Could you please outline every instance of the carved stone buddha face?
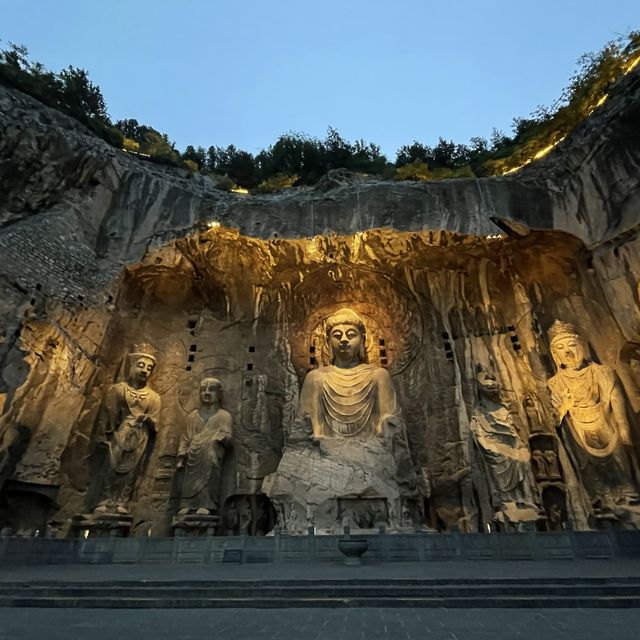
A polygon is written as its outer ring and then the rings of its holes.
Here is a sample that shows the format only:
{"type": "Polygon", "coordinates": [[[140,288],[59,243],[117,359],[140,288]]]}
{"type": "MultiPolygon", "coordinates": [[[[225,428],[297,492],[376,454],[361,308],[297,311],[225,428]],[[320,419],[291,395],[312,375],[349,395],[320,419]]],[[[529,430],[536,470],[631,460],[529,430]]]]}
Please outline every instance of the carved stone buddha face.
{"type": "Polygon", "coordinates": [[[329,336],[329,342],[332,355],[336,361],[345,361],[350,362],[355,360],[359,361],[359,355],[363,341],[363,337],[358,328],[353,325],[347,324],[340,324],[333,327],[329,336]]]}
{"type": "Polygon", "coordinates": [[[345,308],[337,312],[327,320],[326,335],[332,358],[332,363],[339,368],[346,368],[355,366],[366,361],[365,338],[364,324],[360,316],[350,309],[345,308]]]}
{"type": "Polygon", "coordinates": [[[219,401],[220,398],[221,384],[219,380],[210,376],[209,378],[204,378],[200,383],[199,392],[201,403],[206,406],[209,406],[219,401]]]}
{"type": "Polygon", "coordinates": [[[580,369],[585,361],[587,356],[586,348],[583,340],[578,335],[566,335],[559,336],[552,341],[551,346],[552,355],[557,365],[561,368],[566,368],[576,370],[580,369]]]}
{"type": "Polygon", "coordinates": [[[155,367],[155,359],[149,355],[143,354],[133,354],[132,357],[129,372],[128,380],[131,385],[138,388],[146,386],[149,378],[155,367]]]}
{"type": "Polygon", "coordinates": [[[482,370],[478,374],[476,378],[478,387],[480,394],[492,400],[499,401],[500,399],[500,393],[501,387],[495,376],[490,372],[482,370]]]}

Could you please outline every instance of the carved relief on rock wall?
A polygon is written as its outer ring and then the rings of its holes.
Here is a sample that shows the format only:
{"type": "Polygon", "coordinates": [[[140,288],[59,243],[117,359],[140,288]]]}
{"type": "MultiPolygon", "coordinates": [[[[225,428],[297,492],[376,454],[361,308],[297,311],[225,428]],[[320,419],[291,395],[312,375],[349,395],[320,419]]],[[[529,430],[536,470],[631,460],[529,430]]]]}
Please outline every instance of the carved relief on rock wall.
{"type": "MultiPolygon", "coordinates": [[[[429,232],[400,234],[389,230],[369,231],[349,237],[320,236],[306,240],[254,240],[230,230],[218,229],[191,236],[149,253],[142,263],[128,268],[92,359],[43,354],[72,382],[70,424],[58,433],[54,448],[50,427],[21,451],[13,430],[22,423],[7,416],[28,415],[27,387],[19,389],[2,418],[5,467],[15,483],[27,470],[44,470],[41,446],[57,449],[47,476],[59,480],[59,510],[51,522],[64,533],[73,514],[88,515],[101,502],[120,515],[113,525],[118,533],[162,535],[267,534],[275,525],[288,532],[340,531],[342,527],[481,531],[530,527],[557,530],[570,522],[576,527],[635,526],[635,452],[622,439],[637,440],[636,415],[629,411],[627,430],[621,417],[629,399],[636,413],[633,336],[621,335],[580,245],[566,236],[533,233],[517,240],[429,232]],[[157,347],[156,363],[146,385],[159,399],[154,447],[139,441],[141,454],[120,505],[107,479],[110,471],[92,455],[105,396],[110,394],[125,408],[112,423],[122,425],[135,413],[127,398],[114,392],[129,380],[127,347],[143,338],[157,347]],[[574,373],[556,363],[544,331],[556,317],[582,324],[598,358],[574,373]],[[592,418],[603,415],[601,434],[620,434],[607,456],[618,463],[616,482],[608,484],[579,457],[598,458],[580,440],[592,418]],[[201,380],[215,378],[224,392],[217,419],[202,419],[201,380]],[[500,393],[489,397],[476,377],[489,374],[500,393]],[[340,349],[361,340],[353,361],[344,363],[340,349]],[[202,526],[176,527],[181,517],[200,515],[202,526]],[[193,477],[178,467],[191,456],[193,477]],[[553,408],[564,417],[559,438],[553,408]],[[619,372],[624,390],[609,366],[619,372]]],[[[59,383],[46,371],[38,393],[59,383]]],[[[35,359],[30,376],[45,369],[35,359]]],[[[37,344],[44,344],[48,331],[39,330],[37,344]]],[[[45,414],[53,416],[55,402],[48,401],[45,414]]],[[[28,433],[41,433],[40,417],[28,433]]]]}

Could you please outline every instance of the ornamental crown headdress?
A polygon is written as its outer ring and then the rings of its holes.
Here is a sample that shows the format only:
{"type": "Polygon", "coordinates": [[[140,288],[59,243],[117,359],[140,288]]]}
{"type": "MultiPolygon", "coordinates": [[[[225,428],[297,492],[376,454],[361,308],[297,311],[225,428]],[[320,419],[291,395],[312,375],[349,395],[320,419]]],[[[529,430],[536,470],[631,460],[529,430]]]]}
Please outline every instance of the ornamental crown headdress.
{"type": "Polygon", "coordinates": [[[137,357],[144,356],[152,360],[155,365],[157,361],[156,357],[157,355],[157,351],[155,347],[149,343],[138,343],[133,345],[129,354],[129,358],[133,358],[137,357]]]}
{"type": "Polygon", "coordinates": [[[581,337],[574,325],[556,320],[548,331],[549,342],[552,343],[556,340],[567,337],[581,337]]]}

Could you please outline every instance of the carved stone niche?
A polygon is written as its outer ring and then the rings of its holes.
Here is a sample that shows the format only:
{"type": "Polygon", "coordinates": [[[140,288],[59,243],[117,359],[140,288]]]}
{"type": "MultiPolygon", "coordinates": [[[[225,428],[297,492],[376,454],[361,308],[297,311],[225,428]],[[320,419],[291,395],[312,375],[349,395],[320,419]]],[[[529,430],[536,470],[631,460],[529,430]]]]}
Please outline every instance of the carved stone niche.
{"type": "Polygon", "coordinates": [[[556,484],[549,484],[542,489],[542,500],[546,516],[546,527],[548,531],[560,531],[564,529],[568,520],[565,493],[561,487],[556,484]]]}
{"type": "Polygon", "coordinates": [[[389,523],[388,507],[386,498],[338,498],[338,517],[343,527],[349,526],[351,531],[379,529],[381,526],[388,527],[389,523]]]}
{"type": "Polygon", "coordinates": [[[218,534],[227,536],[240,535],[258,536],[265,535],[273,529],[276,521],[276,516],[274,508],[268,497],[262,494],[255,495],[234,495],[229,497],[224,504],[221,515],[221,520],[218,534]]]}
{"type": "Polygon", "coordinates": [[[15,480],[10,480],[5,483],[0,505],[0,529],[9,529],[17,534],[27,536],[42,536],[49,535],[48,521],[52,514],[59,508],[55,499],[58,490],[57,486],[38,485],[31,483],[26,483],[15,480]]]}
{"type": "Polygon", "coordinates": [[[558,484],[563,487],[563,477],[559,459],[557,441],[554,435],[538,433],[531,436],[529,440],[529,444],[531,451],[531,459],[534,476],[538,484],[544,486],[551,484],[558,484]]]}

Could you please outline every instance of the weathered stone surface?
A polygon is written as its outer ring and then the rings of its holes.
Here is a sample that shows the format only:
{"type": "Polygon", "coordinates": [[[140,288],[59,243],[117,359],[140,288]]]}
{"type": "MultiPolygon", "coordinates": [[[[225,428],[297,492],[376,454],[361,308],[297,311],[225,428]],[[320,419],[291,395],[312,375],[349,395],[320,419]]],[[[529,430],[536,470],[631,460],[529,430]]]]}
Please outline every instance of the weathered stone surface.
{"type": "Polygon", "coordinates": [[[574,506],[582,482],[561,439],[546,382],[556,372],[545,332],[558,317],[577,326],[597,364],[608,367],[619,377],[633,448],[640,446],[640,245],[637,228],[640,199],[640,72],[636,70],[611,91],[610,99],[543,160],[507,177],[412,184],[330,176],[315,188],[296,189],[271,197],[221,193],[208,178],[148,163],[107,146],[70,119],[17,92],[0,87],[0,516],[3,522],[20,529],[50,527],[64,534],[74,514],[83,513],[97,472],[91,446],[103,392],[126,375],[123,364],[129,344],[148,339],[161,354],[149,385],[161,396],[160,430],[130,505],[133,535],[168,535],[180,502],[175,470],[187,416],[198,407],[197,381],[206,370],[221,381],[234,429],[233,445],[220,468],[220,531],[266,534],[278,518],[285,529],[302,532],[317,520],[313,509],[323,504],[334,525],[345,517],[375,525],[382,485],[387,482],[394,522],[476,530],[494,525],[485,474],[472,450],[472,422],[479,406],[475,380],[478,369],[491,369],[502,387],[508,420],[539,464],[536,483],[551,529],[571,521],[580,528],[633,525],[614,512],[596,520],[574,506]],[[299,421],[298,397],[309,373],[331,365],[322,332],[323,320],[345,305],[358,312],[367,327],[367,361],[391,379],[406,427],[406,446],[419,481],[412,504],[395,503],[401,466],[389,447],[374,439],[361,446],[310,445],[299,421]],[[276,514],[264,493],[283,496],[276,514]],[[360,497],[372,499],[365,508],[344,501],[360,497]]]}

